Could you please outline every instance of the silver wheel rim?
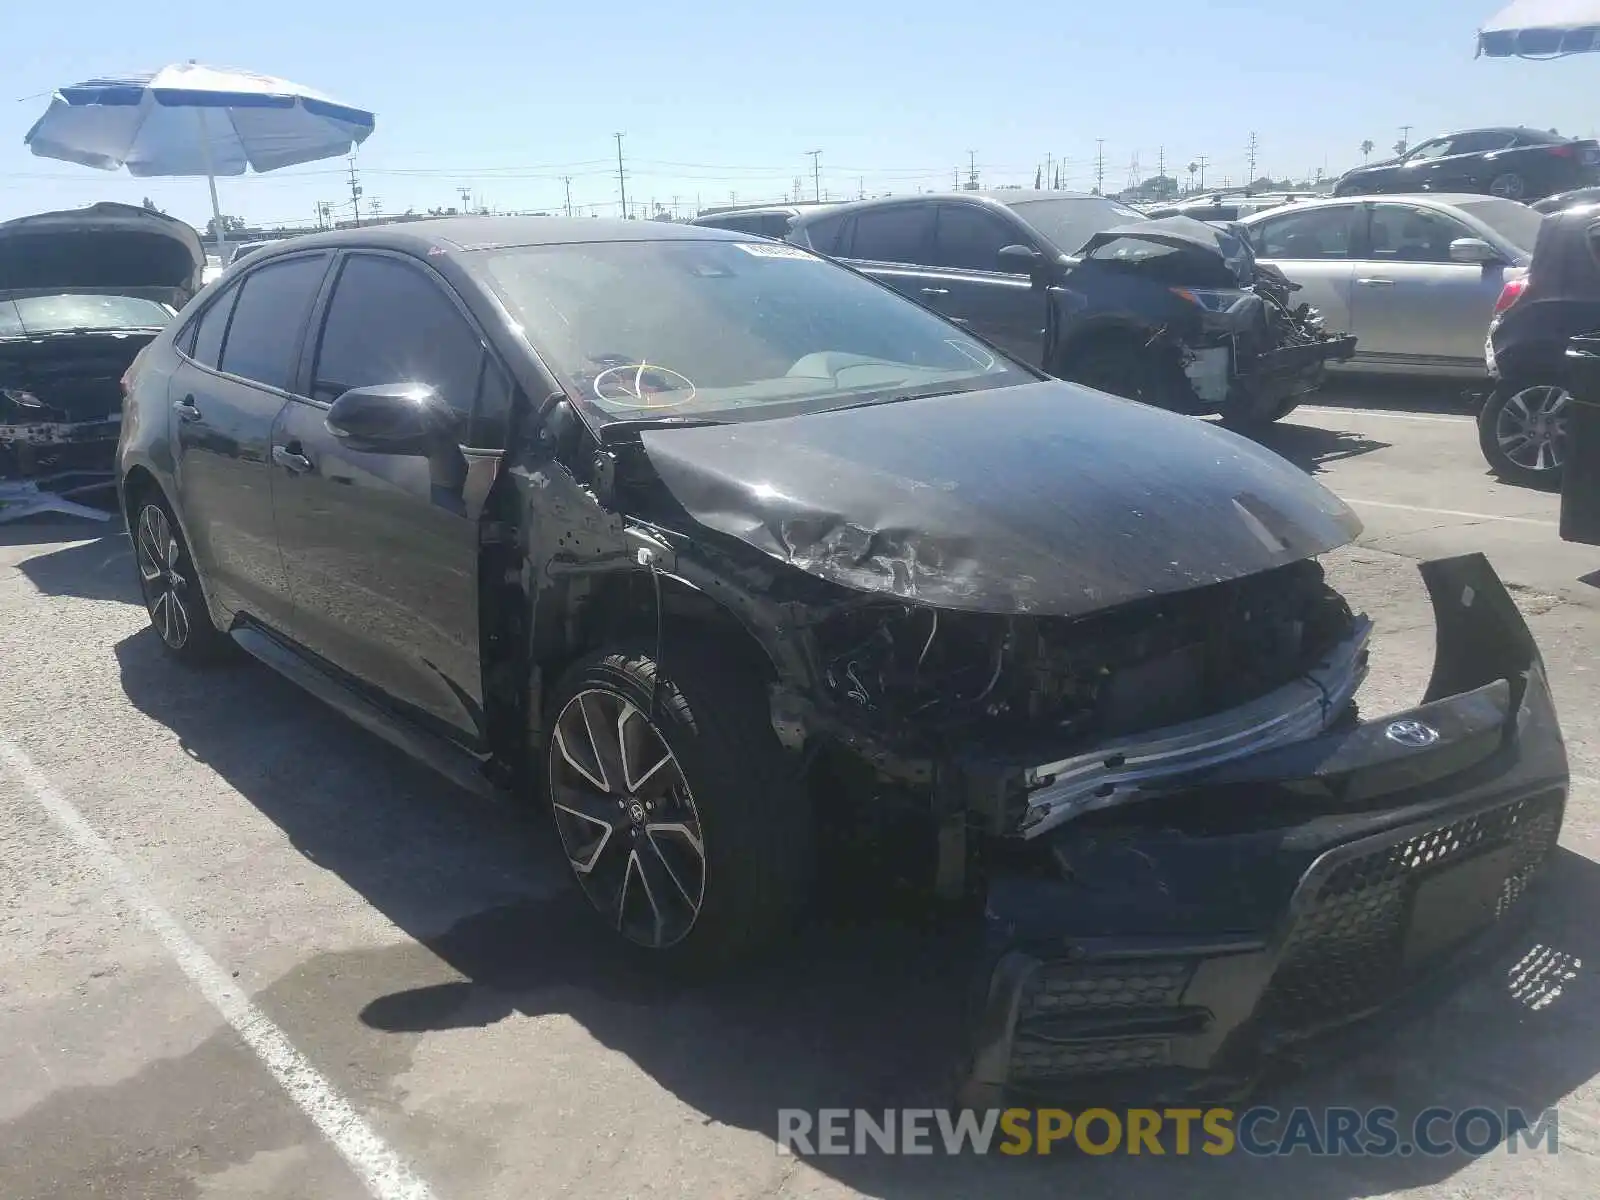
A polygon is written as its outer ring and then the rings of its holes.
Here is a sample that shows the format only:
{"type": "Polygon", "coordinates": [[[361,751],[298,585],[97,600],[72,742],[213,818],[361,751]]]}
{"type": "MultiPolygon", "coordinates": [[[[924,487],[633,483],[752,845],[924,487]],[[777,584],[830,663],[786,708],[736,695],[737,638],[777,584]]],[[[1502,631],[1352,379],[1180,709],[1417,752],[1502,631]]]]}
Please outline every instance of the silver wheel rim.
{"type": "Polygon", "coordinates": [[[182,551],[163,510],[154,504],[144,506],[139,516],[135,536],[135,552],[143,592],[152,624],[165,643],[173,649],[180,649],[187,643],[191,629],[188,592],[189,581],[182,568],[182,551]]]}
{"type": "Polygon", "coordinates": [[[1494,178],[1491,182],[1489,190],[1491,194],[1499,197],[1511,199],[1519,199],[1523,194],[1525,189],[1523,181],[1520,176],[1508,173],[1494,178]]]}
{"type": "Polygon", "coordinates": [[[1496,417],[1494,435],[1501,453],[1514,465],[1533,472],[1559,469],[1564,461],[1569,393],[1557,386],[1541,385],[1518,391],[1509,398],[1496,417]]]}
{"type": "Polygon", "coordinates": [[[652,721],[628,699],[604,689],[582,691],[568,701],[555,721],[549,762],[551,798],[558,833],[573,872],[592,904],[630,941],[650,949],[666,949],[688,936],[702,908],[706,878],[706,860],[700,818],[679,763],[652,721]]]}

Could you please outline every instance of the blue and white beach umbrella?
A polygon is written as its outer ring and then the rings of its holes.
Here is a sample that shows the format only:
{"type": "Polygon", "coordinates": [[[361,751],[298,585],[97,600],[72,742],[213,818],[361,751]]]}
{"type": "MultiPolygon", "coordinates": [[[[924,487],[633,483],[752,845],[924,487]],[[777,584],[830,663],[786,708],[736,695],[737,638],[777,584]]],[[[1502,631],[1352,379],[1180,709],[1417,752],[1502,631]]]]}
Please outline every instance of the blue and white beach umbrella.
{"type": "Polygon", "coordinates": [[[1553,58],[1582,53],[1600,53],[1600,0],[1515,0],[1484,25],[1478,36],[1478,55],[1498,58],[1517,57],[1533,59],[1553,58]]]}
{"type": "Polygon", "coordinates": [[[147,74],[90,80],[60,89],[24,139],[33,154],[105,170],[125,168],[134,176],[207,176],[220,246],[222,224],[215,177],[265,171],[348,154],[374,131],[374,114],[336,102],[320,92],[271,76],[201,65],[190,61],[147,74]]]}

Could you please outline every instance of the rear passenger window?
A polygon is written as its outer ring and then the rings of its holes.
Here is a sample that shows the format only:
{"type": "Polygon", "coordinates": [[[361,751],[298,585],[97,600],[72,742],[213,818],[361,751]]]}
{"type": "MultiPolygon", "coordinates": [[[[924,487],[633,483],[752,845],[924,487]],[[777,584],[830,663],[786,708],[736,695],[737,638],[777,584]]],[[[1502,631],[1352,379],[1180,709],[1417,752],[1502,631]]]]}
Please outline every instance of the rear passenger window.
{"type": "Polygon", "coordinates": [[[1259,255],[1266,258],[1291,259],[1346,259],[1350,252],[1352,208],[1347,206],[1302,211],[1262,222],[1250,231],[1250,239],[1259,255]]]}
{"type": "Polygon", "coordinates": [[[897,263],[924,263],[929,255],[933,230],[934,206],[930,204],[908,204],[857,212],[848,256],[856,259],[897,263]]]}
{"type": "Polygon", "coordinates": [[[190,356],[200,364],[215,369],[218,365],[224,337],[238,294],[238,287],[230,287],[208,306],[188,335],[190,356]]]}
{"type": "Polygon", "coordinates": [[[327,266],[327,255],[319,254],[272,262],[248,273],[238,287],[239,296],[224,340],[219,369],[270,387],[286,390],[292,385],[301,332],[320,286],[327,266]]]}

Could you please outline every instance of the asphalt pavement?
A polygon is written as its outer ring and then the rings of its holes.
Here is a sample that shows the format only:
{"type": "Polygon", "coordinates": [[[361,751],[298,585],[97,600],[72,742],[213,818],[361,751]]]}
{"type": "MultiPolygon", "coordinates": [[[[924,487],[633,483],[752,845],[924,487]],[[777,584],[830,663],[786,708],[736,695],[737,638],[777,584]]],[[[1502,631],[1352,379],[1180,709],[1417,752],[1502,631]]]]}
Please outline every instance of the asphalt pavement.
{"type": "Polygon", "coordinates": [[[1363,710],[1414,703],[1432,666],[1432,619],[1415,560],[1483,550],[1502,573],[1546,653],[1572,759],[1573,791],[1561,850],[1531,924],[1512,948],[1441,1005],[1267,1094],[1271,1104],[1559,1109],[1559,1153],[1274,1159],[1057,1155],[1050,1158],[788,1157],[776,1151],[778,1109],[935,1104],[942,1100],[960,993],[942,932],[889,920],[823,922],[771,961],[709,988],[653,977],[595,933],[538,814],[470,799],[251,662],[195,672],[168,663],[146,626],[125,536],[77,522],[0,527],[0,1148],[0,1198],[522,1199],[553,1196],[834,1197],[1263,1197],[1591,1197],[1600,1130],[1600,963],[1599,688],[1591,655],[1600,631],[1600,552],[1559,542],[1555,496],[1498,484],[1485,475],[1470,418],[1446,404],[1343,385],[1262,436],[1352,503],[1367,527],[1356,545],[1327,559],[1335,580],[1380,627],[1363,710]]]}

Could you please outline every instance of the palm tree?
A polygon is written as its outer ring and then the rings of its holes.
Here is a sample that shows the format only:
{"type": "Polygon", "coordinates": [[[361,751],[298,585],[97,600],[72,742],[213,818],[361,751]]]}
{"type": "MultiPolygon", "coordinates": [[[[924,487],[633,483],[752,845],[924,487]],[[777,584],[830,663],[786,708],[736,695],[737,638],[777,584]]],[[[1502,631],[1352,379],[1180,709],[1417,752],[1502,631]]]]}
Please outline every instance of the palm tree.
{"type": "Polygon", "coordinates": [[[1365,164],[1374,148],[1374,143],[1369,139],[1362,142],[1360,148],[1363,158],[1365,164]]]}
{"type": "Polygon", "coordinates": [[[1190,185],[1189,190],[1192,194],[1194,190],[1194,178],[1199,168],[1197,162],[1191,162],[1187,164],[1186,170],[1190,178],[1190,185]]]}

